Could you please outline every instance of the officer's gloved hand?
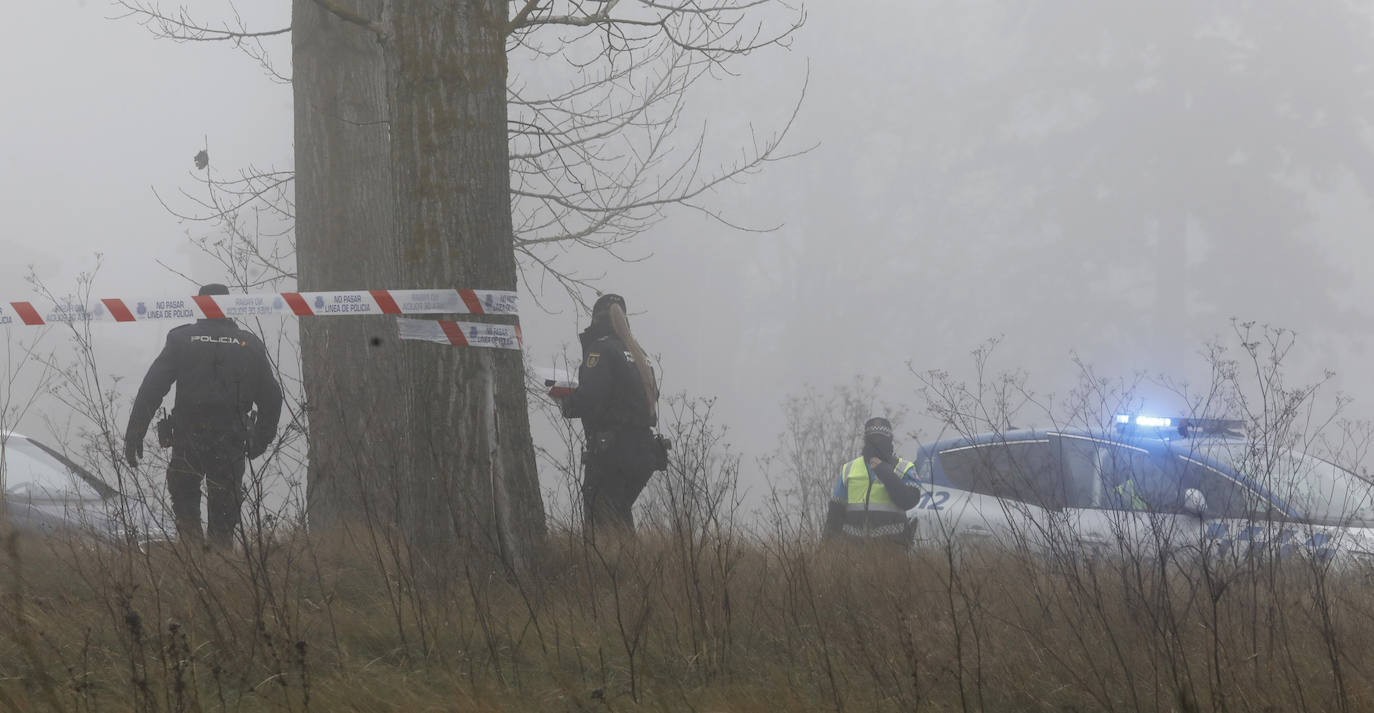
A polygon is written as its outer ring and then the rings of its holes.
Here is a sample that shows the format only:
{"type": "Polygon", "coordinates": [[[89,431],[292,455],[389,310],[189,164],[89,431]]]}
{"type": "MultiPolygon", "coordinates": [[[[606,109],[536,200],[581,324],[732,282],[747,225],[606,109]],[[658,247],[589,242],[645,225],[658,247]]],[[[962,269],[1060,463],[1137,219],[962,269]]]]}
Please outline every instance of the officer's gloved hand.
{"type": "Polygon", "coordinates": [[[880,453],[879,456],[883,462],[894,464],[898,461],[895,455],[893,444],[889,442],[880,453]]]}
{"type": "Polygon", "coordinates": [[[864,452],[872,458],[876,458],[881,462],[895,463],[896,459],[894,451],[893,441],[891,439],[875,435],[865,436],[864,443],[864,452]]]}
{"type": "Polygon", "coordinates": [[[130,467],[137,467],[139,459],[143,456],[143,447],[141,439],[126,439],[126,444],[125,451],[126,461],[130,467]]]}

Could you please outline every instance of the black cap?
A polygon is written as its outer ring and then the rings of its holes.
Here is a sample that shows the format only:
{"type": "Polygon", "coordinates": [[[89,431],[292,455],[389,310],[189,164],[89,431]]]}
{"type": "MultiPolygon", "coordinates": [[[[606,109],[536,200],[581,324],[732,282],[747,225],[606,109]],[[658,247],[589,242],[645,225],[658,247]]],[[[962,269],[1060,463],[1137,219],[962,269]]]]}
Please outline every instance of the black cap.
{"type": "Polygon", "coordinates": [[[614,293],[606,293],[597,298],[593,306],[592,311],[594,314],[608,309],[611,304],[617,304],[622,308],[622,312],[626,310],[626,303],[623,297],[614,293]]]}
{"type": "Polygon", "coordinates": [[[874,417],[865,422],[864,427],[864,434],[865,438],[872,436],[878,436],[893,439],[893,429],[891,424],[886,418],[880,417],[874,417]]]}
{"type": "Polygon", "coordinates": [[[197,294],[203,296],[210,295],[226,295],[230,294],[228,287],[223,284],[217,283],[212,283],[202,286],[197,294]]]}

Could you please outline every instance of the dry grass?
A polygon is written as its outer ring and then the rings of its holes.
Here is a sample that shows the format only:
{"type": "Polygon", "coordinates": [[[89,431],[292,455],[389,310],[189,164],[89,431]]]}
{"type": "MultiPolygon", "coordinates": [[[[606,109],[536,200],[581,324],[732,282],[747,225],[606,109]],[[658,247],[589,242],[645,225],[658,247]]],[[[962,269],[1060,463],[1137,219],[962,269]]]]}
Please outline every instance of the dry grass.
{"type": "Polygon", "coordinates": [[[1058,562],[1001,551],[938,548],[907,555],[882,549],[828,548],[664,531],[596,547],[567,532],[554,536],[536,573],[521,579],[478,568],[454,554],[419,563],[402,551],[341,538],[289,538],[245,555],[188,554],[170,545],[139,553],[69,541],[11,541],[4,562],[4,638],[0,650],[0,708],[15,711],[405,711],[646,710],[720,711],[875,710],[1365,710],[1374,708],[1374,660],[1363,651],[1374,635],[1374,601],[1363,573],[1328,573],[1300,562],[1232,571],[1105,560],[1058,562]]]}

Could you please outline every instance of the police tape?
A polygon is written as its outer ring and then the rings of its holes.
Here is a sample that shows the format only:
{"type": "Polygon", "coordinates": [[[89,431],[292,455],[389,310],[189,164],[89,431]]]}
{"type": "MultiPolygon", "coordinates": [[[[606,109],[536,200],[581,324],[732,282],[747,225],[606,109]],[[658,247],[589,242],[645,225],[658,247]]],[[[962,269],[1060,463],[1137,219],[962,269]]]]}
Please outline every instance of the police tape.
{"type": "Polygon", "coordinates": [[[29,301],[0,303],[0,325],[18,324],[36,326],[58,323],[87,322],[126,322],[212,318],[240,318],[279,315],[315,316],[428,314],[481,314],[518,315],[517,295],[514,291],[455,289],[420,289],[416,290],[365,290],[216,295],[163,299],[102,299],[91,306],[69,302],[58,303],[42,311],[29,301]]]}
{"type": "Polygon", "coordinates": [[[522,349],[522,334],[519,325],[461,322],[445,320],[423,320],[398,317],[397,322],[399,338],[405,340],[427,341],[458,346],[486,347],[518,350],[522,349]]]}

